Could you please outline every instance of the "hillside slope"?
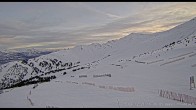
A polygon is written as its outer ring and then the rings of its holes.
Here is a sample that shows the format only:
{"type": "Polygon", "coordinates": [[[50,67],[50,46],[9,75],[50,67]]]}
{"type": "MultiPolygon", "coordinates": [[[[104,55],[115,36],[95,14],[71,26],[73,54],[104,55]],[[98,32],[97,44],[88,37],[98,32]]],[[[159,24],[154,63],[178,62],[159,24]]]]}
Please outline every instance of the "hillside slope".
{"type": "Polygon", "coordinates": [[[0,99],[0,106],[3,107],[196,107],[196,89],[190,90],[189,81],[190,76],[196,76],[195,69],[196,71],[196,20],[195,18],[170,30],[152,34],[144,34],[134,33],[117,40],[109,41],[103,44],[93,43],[95,44],[78,46],[71,49],[63,50],[46,55],[20,62],[16,61],[1,65],[0,70],[1,79],[0,86],[1,90],[0,99]],[[164,96],[162,95],[163,91],[167,91],[164,96]],[[179,100],[175,98],[180,98],[179,100]]]}

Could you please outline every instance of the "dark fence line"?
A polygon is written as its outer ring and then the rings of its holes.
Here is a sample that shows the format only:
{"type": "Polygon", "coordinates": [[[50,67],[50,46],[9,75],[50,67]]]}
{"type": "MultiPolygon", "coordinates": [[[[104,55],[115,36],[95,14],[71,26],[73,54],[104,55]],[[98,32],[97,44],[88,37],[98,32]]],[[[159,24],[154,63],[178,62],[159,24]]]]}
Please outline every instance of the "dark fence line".
{"type": "Polygon", "coordinates": [[[178,58],[179,57],[186,56],[186,55],[194,53],[195,52],[191,52],[184,54],[176,56],[177,57],[168,58],[171,59],[178,58]]]}
{"type": "Polygon", "coordinates": [[[160,65],[161,66],[171,63],[185,59],[185,57],[181,58],[167,62],[160,65]]]}
{"type": "Polygon", "coordinates": [[[147,64],[150,64],[160,62],[165,60],[163,58],[162,60],[158,60],[150,62],[147,62],[147,64]]]}
{"type": "Polygon", "coordinates": [[[196,55],[196,53],[189,55],[189,57],[192,57],[196,55]]]}
{"type": "Polygon", "coordinates": [[[193,104],[196,105],[196,97],[191,96],[184,94],[176,93],[171,91],[163,90],[159,90],[159,96],[161,97],[168,98],[169,99],[178,101],[189,104],[193,104]]]}
{"type": "Polygon", "coordinates": [[[120,87],[108,86],[109,87],[105,86],[104,88],[108,88],[114,90],[126,92],[134,92],[135,91],[134,87],[120,87]]]}
{"type": "Polygon", "coordinates": [[[192,67],[196,67],[196,64],[195,64],[193,65],[192,66],[192,67]]]}
{"type": "Polygon", "coordinates": [[[80,75],[79,78],[83,77],[87,77],[87,75],[80,75]]]}
{"type": "Polygon", "coordinates": [[[83,82],[81,83],[83,84],[95,86],[95,83],[83,82]]]}
{"type": "Polygon", "coordinates": [[[93,75],[93,77],[105,77],[106,76],[111,77],[111,74],[104,74],[102,75],[93,75]]]}
{"type": "MultiPolygon", "coordinates": [[[[134,87],[125,87],[113,86],[99,85],[94,84],[96,83],[86,82],[82,82],[81,84],[93,86],[105,89],[110,89],[118,91],[129,92],[134,92],[135,91],[134,87]]],[[[67,83],[71,83],[80,84],[78,82],[66,81],[67,83]]]]}
{"type": "Polygon", "coordinates": [[[145,64],[146,62],[139,61],[135,60],[135,62],[140,63],[141,63],[145,64]]]}
{"type": "Polygon", "coordinates": [[[79,84],[78,82],[77,82],[72,82],[70,83],[79,84]]]}
{"type": "Polygon", "coordinates": [[[95,83],[83,82],[81,83],[83,84],[90,85],[100,87],[98,88],[109,89],[120,91],[127,92],[134,92],[135,91],[134,87],[120,87],[116,86],[118,87],[113,86],[99,85],[95,85],[95,83]]]}

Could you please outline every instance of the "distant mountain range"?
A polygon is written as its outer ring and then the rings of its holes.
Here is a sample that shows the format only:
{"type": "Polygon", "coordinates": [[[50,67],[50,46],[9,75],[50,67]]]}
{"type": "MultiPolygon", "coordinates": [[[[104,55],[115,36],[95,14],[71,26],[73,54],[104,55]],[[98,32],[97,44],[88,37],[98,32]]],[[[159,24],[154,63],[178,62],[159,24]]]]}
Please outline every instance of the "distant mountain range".
{"type": "Polygon", "coordinates": [[[0,65],[10,62],[14,61],[27,60],[32,58],[39,57],[39,56],[49,54],[49,53],[57,51],[58,50],[46,50],[42,49],[42,50],[35,49],[31,48],[33,49],[22,49],[6,50],[0,50],[0,65]]]}

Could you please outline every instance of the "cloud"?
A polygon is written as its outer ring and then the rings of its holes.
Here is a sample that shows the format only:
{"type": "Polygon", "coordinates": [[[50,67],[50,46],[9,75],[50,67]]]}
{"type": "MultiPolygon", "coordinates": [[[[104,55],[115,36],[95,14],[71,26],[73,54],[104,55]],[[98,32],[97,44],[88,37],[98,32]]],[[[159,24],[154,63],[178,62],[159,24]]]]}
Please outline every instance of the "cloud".
{"type": "Polygon", "coordinates": [[[175,4],[154,9],[146,11],[142,13],[136,14],[136,15],[123,18],[107,24],[103,26],[98,29],[93,30],[99,34],[103,33],[107,33],[120,32],[124,33],[124,32],[128,33],[135,32],[158,32],[167,30],[174,27],[183,22],[193,18],[196,14],[196,4],[188,3],[183,3],[185,4],[179,3],[181,4],[175,4]]]}
{"type": "MultiPolygon", "coordinates": [[[[34,5],[37,9],[33,9],[30,5],[26,6],[29,10],[22,11],[21,13],[30,16],[26,17],[22,16],[21,18],[19,17],[21,14],[16,15],[13,19],[3,19],[4,17],[0,13],[0,47],[7,48],[20,48],[24,47],[27,48],[31,47],[42,48],[57,48],[72,47],[75,45],[81,45],[96,42],[102,43],[111,40],[120,38],[133,32],[144,32],[142,33],[164,31],[174,27],[179,24],[180,24],[196,16],[196,3],[168,3],[164,5],[160,5],[159,3],[146,3],[148,4],[145,9],[140,8],[146,4],[140,5],[136,3],[132,8],[129,8],[129,5],[125,5],[127,10],[124,8],[118,8],[121,6],[126,4],[120,4],[121,5],[117,8],[115,8],[118,4],[109,4],[113,7],[101,8],[102,7],[106,7],[107,5],[103,6],[103,3],[98,5],[90,3],[64,3],[60,4],[56,3],[54,4],[44,4],[34,5]],[[137,6],[140,6],[139,11],[135,10],[135,12],[131,10],[129,16],[125,16],[125,11],[129,14],[129,9],[133,9],[137,6]],[[41,11],[39,13],[35,12],[39,10],[41,11]],[[120,14],[120,12],[124,12],[124,14],[120,14]],[[113,10],[120,10],[118,11],[111,11],[113,10]],[[158,4],[155,6],[153,5],[158,4]],[[31,12],[28,14],[26,13],[31,12]]],[[[23,8],[19,9],[22,10],[23,8]]]]}
{"type": "Polygon", "coordinates": [[[0,40],[4,38],[4,39],[7,38],[7,39],[14,38],[16,36],[14,35],[0,35],[0,40]]]}
{"type": "Polygon", "coordinates": [[[111,18],[117,19],[115,18],[120,18],[122,17],[108,12],[102,11],[96,8],[92,7],[92,6],[85,3],[83,3],[79,2],[78,4],[84,8],[86,8],[86,9],[94,12],[100,14],[107,16],[111,18]]]}

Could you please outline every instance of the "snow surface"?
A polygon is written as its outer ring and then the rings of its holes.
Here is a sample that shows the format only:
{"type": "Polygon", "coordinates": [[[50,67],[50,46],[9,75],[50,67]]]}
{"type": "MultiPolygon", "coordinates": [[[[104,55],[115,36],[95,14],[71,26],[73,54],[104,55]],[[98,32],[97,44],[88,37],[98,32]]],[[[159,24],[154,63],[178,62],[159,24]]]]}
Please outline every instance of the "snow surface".
{"type": "MultiPolygon", "coordinates": [[[[146,107],[159,107],[163,108],[178,107],[192,108],[196,107],[194,104],[189,104],[165,98],[159,96],[159,90],[166,90],[188,95],[196,98],[196,89],[190,90],[189,80],[190,76],[196,77],[196,36],[196,18],[189,21],[170,30],[163,32],[151,34],[141,34],[137,33],[131,34],[123,38],[117,40],[109,41],[103,44],[95,44],[78,46],[71,49],[63,50],[28,60],[28,64],[34,63],[34,66],[45,73],[51,71],[45,67],[41,67],[39,64],[44,61],[48,62],[52,59],[56,59],[64,63],[69,62],[73,62],[76,66],[76,62],[80,61],[77,67],[73,68],[86,67],[90,68],[81,69],[73,72],[73,69],[67,69],[53,74],[58,78],[52,80],[49,82],[41,83],[14,88],[1,90],[3,91],[0,95],[0,107],[27,107],[32,108],[37,107],[50,108],[54,107],[89,108],[93,107],[100,108],[104,107],[109,108],[146,107]],[[127,88],[134,88],[134,91],[127,92],[116,89],[111,89],[111,87],[116,88],[120,87],[127,88]],[[111,77],[103,76],[110,73],[111,77]],[[102,75],[102,77],[93,77],[97,75],[102,75]],[[66,71],[66,75],[61,74],[66,71]]],[[[31,66],[23,64],[17,61],[5,64],[0,67],[1,79],[13,65],[18,64],[28,68],[28,72],[23,79],[27,79],[33,76],[42,74],[41,72],[37,73],[34,72],[31,66]]],[[[62,68],[62,66],[51,65],[52,70],[62,68]]]]}

